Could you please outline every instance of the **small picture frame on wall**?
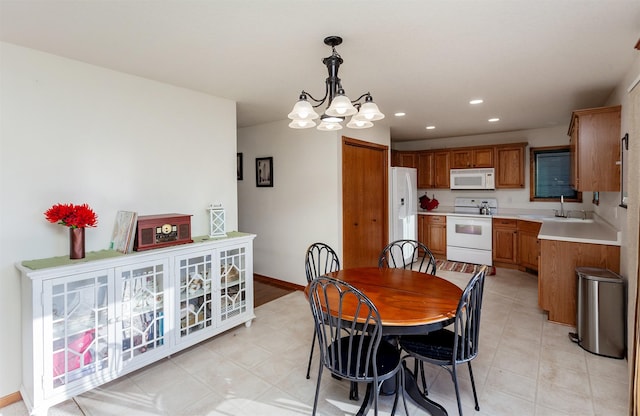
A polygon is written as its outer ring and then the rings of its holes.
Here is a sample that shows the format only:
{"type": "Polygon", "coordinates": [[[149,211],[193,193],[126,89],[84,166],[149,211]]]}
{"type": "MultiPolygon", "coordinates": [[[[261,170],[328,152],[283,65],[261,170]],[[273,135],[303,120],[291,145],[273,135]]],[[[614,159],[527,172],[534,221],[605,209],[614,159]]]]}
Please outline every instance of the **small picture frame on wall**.
{"type": "Polygon", "coordinates": [[[237,153],[237,180],[243,180],[243,154],[241,153],[237,153]]]}
{"type": "Polygon", "coordinates": [[[273,157],[265,157],[261,158],[256,158],[256,187],[273,187],[273,157]]]}

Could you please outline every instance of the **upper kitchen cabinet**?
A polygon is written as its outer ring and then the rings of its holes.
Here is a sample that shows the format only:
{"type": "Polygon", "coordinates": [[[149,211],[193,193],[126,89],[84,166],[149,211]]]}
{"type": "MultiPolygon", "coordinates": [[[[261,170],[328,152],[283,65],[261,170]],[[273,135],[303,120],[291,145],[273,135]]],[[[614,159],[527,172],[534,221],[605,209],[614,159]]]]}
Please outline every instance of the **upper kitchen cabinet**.
{"type": "Polygon", "coordinates": [[[528,143],[514,143],[516,144],[500,145],[495,147],[496,172],[496,188],[525,188],[525,149],[528,143]]]}
{"type": "Polygon", "coordinates": [[[417,187],[420,189],[429,188],[433,188],[435,183],[435,175],[434,152],[426,151],[422,151],[417,153],[417,187]]]}
{"type": "Polygon", "coordinates": [[[433,153],[434,163],[434,188],[450,188],[450,151],[436,151],[433,153]]]}
{"type": "Polygon", "coordinates": [[[494,151],[494,147],[481,147],[477,148],[463,148],[451,150],[451,169],[466,168],[487,168],[494,167],[493,161],[494,151]]]}
{"type": "Polygon", "coordinates": [[[621,106],[611,106],[573,111],[568,134],[570,138],[572,186],[576,191],[610,192],[620,192],[620,141],[621,119],[621,106]]]}
{"type": "Polygon", "coordinates": [[[418,164],[417,163],[417,156],[416,152],[412,151],[392,151],[392,166],[400,167],[404,167],[417,168],[418,164]]]}

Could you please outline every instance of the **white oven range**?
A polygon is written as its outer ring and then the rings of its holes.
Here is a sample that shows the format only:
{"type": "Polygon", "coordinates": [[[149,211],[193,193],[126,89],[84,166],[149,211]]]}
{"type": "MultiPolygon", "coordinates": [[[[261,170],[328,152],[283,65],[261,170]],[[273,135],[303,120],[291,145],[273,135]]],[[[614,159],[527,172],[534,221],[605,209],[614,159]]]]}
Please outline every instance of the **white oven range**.
{"type": "Polygon", "coordinates": [[[447,216],[447,260],[470,263],[492,265],[492,215],[497,211],[497,200],[493,198],[455,198],[454,213],[447,216]],[[482,209],[484,205],[489,208],[482,209]]]}

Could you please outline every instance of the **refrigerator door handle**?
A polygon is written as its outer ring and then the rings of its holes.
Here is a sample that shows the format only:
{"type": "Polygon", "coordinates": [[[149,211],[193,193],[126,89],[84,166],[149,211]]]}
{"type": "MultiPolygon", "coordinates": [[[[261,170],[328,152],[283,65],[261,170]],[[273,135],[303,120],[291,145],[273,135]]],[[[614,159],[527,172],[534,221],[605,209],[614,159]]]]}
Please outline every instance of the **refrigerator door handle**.
{"type": "Polygon", "coordinates": [[[407,193],[407,202],[406,211],[407,215],[411,215],[416,208],[415,207],[415,201],[413,201],[413,196],[411,178],[409,174],[406,174],[405,177],[407,193]]]}

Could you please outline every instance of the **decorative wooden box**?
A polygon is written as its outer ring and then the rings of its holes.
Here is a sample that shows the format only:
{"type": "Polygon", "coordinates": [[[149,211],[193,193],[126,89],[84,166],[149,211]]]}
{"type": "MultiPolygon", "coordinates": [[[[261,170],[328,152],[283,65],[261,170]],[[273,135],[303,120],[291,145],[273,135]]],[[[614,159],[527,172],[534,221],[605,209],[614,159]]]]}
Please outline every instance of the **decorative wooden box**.
{"type": "Polygon", "coordinates": [[[134,248],[135,251],[141,251],[194,242],[191,238],[191,215],[173,213],[167,214],[140,216],[138,217],[134,248]]]}

